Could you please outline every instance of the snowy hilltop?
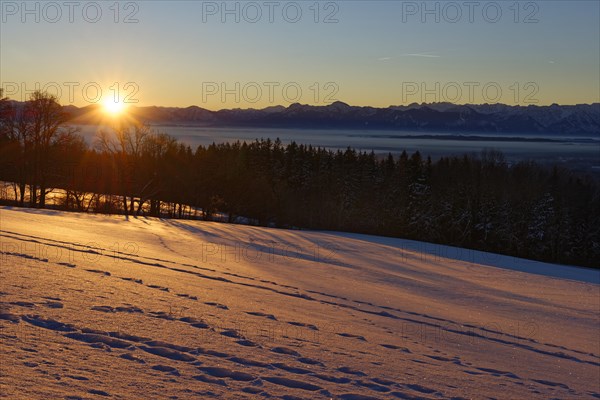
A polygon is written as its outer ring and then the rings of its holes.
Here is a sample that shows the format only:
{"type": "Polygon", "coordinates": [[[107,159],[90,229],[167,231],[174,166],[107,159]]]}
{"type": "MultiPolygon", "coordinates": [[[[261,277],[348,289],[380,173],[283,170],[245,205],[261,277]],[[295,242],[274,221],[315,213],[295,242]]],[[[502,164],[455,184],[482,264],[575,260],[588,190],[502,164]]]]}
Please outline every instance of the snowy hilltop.
{"type": "Polygon", "coordinates": [[[82,214],[44,210],[0,208],[0,308],[1,393],[8,398],[123,399],[247,398],[310,399],[504,399],[600,398],[598,375],[600,360],[598,324],[600,271],[547,264],[457,248],[366,235],[274,229],[207,222],[82,214]]]}

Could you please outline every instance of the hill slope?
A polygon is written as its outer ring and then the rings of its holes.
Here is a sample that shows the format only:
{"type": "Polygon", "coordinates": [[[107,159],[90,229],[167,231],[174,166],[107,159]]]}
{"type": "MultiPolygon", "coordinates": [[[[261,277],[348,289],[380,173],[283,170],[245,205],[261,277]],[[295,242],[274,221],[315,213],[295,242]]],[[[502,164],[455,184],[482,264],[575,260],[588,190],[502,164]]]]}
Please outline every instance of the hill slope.
{"type": "Polygon", "coordinates": [[[202,222],[114,217],[22,209],[0,208],[0,308],[1,393],[11,398],[206,398],[366,399],[373,398],[428,399],[489,398],[598,398],[600,361],[599,306],[598,273],[395,239],[322,232],[290,231],[202,222]],[[505,263],[514,269],[556,269],[563,279],[494,267],[505,263]]]}

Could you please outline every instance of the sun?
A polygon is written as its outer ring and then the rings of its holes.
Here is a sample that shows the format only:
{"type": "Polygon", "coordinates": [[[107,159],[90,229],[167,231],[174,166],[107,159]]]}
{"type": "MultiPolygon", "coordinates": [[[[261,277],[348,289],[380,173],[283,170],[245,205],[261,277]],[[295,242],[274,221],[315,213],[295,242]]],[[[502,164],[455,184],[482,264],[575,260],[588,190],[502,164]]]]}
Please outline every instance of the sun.
{"type": "Polygon", "coordinates": [[[109,97],[104,100],[103,104],[104,110],[107,114],[115,116],[119,115],[123,113],[126,107],[125,103],[121,101],[115,101],[115,99],[111,97],[109,97]]]}

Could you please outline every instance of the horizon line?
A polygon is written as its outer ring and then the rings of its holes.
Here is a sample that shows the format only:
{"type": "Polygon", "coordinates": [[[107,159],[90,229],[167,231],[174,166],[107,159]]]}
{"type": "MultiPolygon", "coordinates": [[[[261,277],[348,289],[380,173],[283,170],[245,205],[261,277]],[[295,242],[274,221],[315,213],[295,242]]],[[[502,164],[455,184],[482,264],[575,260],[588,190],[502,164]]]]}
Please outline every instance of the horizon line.
{"type": "MultiPolygon", "coordinates": [[[[163,105],[139,105],[136,103],[125,103],[127,108],[135,108],[139,109],[148,108],[173,108],[177,109],[198,108],[208,111],[215,112],[229,110],[239,110],[243,111],[250,110],[255,110],[259,111],[268,109],[279,108],[283,108],[287,109],[293,106],[322,107],[327,107],[339,103],[354,108],[365,108],[386,109],[396,107],[425,106],[438,105],[465,106],[495,106],[518,107],[550,107],[555,106],[564,107],[600,105],[600,98],[597,102],[587,103],[579,103],[561,104],[557,103],[531,104],[510,104],[498,102],[496,103],[463,103],[441,102],[413,102],[406,104],[391,104],[387,106],[361,105],[353,105],[341,100],[337,100],[327,104],[291,103],[286,105],[282,104],[275,104],[260,108],[246,107],[222,108],[216,109],[208,108],[195,104],[185,106],[163,105]]],[[[100,101],[86,105],[64,104],[60,104],[60,98],[57,102],[63,107],[74,107],[78,109],[84,109],[88,107],[103,107],[100,101]]],[[[29,100],[20,100],[5,98],[9,101],[19,103],[24,103],[29,100]]]]}

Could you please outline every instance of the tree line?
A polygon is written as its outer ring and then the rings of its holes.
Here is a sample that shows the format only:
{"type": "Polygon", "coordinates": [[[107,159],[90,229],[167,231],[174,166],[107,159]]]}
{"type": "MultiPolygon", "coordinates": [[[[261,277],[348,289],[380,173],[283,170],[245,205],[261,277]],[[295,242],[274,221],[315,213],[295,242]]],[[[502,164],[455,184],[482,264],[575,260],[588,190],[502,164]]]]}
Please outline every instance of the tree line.
{"type": "Polygon", "coordinates": [[[545,261],[594,267],[600,266],[600,187],[595,180],[560,167],[548,167],[525,161],[512,165],[497,151],[487,150],[477,155],[444,157],[434,162],[418,153],[383,157],[351,149],[334,151],[293,142],[287,145],[271,140],[214,144],[193,149],[168,136],[139,123],[123,123],[110,132],[101,133],[92,148],[67,124],[68,118],[54,96],[37,92],[24,104],[17,105],[5,99],[0,101],[0,179],[14,186],[13,205],[46,208],[46,195],[59,188],[62,194],[57,207],[69,210],[178,218],[224,219],[268,226],[336,230],[405,238],[494,252],[545,261]]]}

